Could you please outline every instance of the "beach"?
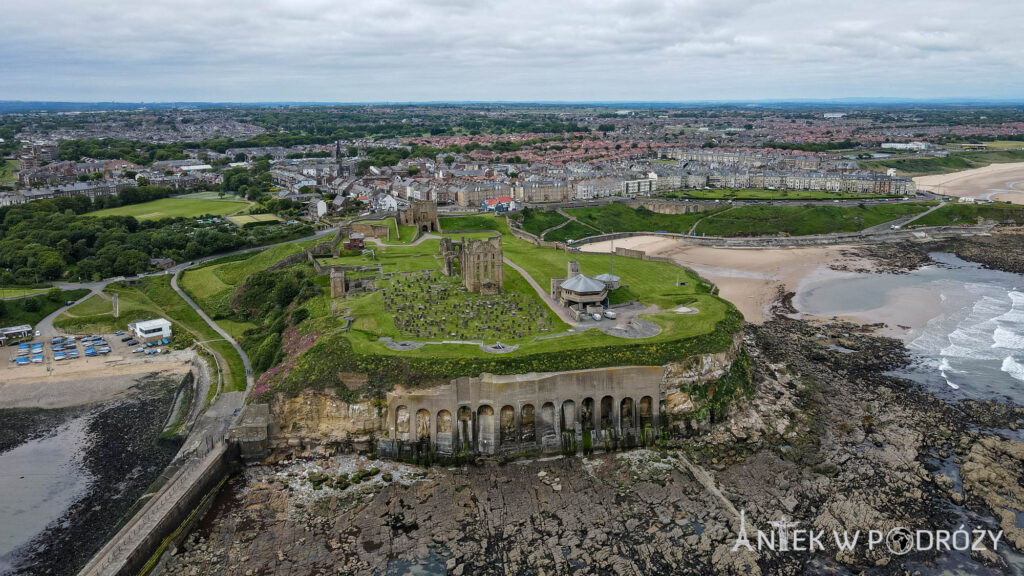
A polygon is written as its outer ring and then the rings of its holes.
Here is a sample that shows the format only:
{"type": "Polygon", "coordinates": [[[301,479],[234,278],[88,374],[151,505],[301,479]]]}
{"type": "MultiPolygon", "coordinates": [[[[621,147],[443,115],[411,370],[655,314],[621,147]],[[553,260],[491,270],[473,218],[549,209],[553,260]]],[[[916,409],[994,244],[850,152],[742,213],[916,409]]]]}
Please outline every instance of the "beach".
{"type": "MultiPolygon", "coordinates": [[[[841,246],[761,249],[717,248],[689,245],[674,239],[655,236],[638,236],[614,241],[615,247],[642,250],[651,256],[668,257],[681,266],[692,269],[718,286],[720,295],[734,304],[741,311],[748,322],[763,323],[770,316],[769,309],[781,293],[796,292],[802,280],[818,270],[842,262],[852,269],[873,269],[869,260],[848,255],[850,248],[841,246]]],[[[580,246],[583,252],[607,253],[611,248],[611,242],[599,242],[580,246]]]]}
{"type": "Polygon", "coordinates": [[[919,189],[954,197],[972,197],[978,199],[990,199],[998,202],[1007,201],[1017,204],[1024,204],[1024,163],[999,163],[980,168],[945,174],[922,176],[912,178],[919,189]]]}
{"type": "Polygon", "coordinates": [[[103,402],[119,397],[135,386],[140,376],[146,374],[158,374],[166,376],[182,375],[190,370],[192,355],[191,351],[175,351],[171,353],[153,356],[135,355],[114,355],[107,357],[84,358],[51,363],[49,372],[46,365],[16,366],[9,363],[7,368],[0,369],[0,408],[42,408],[51,409],[103,402]]]}

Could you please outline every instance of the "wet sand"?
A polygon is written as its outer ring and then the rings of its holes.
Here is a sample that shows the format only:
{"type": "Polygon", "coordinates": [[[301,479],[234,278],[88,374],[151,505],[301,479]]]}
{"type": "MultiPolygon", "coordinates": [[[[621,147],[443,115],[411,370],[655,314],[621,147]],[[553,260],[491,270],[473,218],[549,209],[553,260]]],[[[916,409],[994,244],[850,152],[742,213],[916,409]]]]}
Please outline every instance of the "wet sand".
{"type": "Polygon", "coordinates": [[[913,178],[919,189],[954,197],[972,197],[978,199],[990,199],[998,202],[1009,201],[1018,204],[1024,204],[1024,163],[1008,163],[1004,164],[993,164],[986,167],[947,174],[923,176],[913,178]]]}
{"type": "MultiPolygon", "coordinates": [[[[768,319],[770,306],[775,302],[780,292],[796,292],[802,280],[819,269],[841,261],[849,263],[852,267],[869,269],[873,266],[866,260],[848,257],[842,253],[850,248],[841,246],[762,249],[715,248],[687,245],[677,240],[653,236],[639,236],[615,241],[615,247],[642,250],[653,256],[669,257],[679,265],[692,269],[718,286],[721,296],[735,304],[748,322],[761,323],[768,319]]],[[[610,241],[583,245],[581,251],[607,253],[610,249],[610,241]]]]}

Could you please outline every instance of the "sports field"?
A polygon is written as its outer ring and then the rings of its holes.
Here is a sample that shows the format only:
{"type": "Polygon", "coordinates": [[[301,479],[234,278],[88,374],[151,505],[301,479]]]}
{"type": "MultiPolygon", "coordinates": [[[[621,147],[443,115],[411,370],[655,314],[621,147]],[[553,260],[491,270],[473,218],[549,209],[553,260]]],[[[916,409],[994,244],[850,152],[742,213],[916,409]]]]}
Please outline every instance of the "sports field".
{"type": "Polygon", "coordinates": [[[274,214],[248,214],[246,215],[229,216],[227,219],[236,225],[241,227],[247,224],[274,222],[278,222],[282,220],[274,214]]]}
{"type": "Polygon", "coordinates": [[[166,198],[159,200],[97,211],[90,214],[97,217],[112,216],[132,216],[140,220],[152,220],[165,218],[210,216],[221,216],[243,210],[249,203],[231,200],[211,200],[176,198],[166,198]]]}

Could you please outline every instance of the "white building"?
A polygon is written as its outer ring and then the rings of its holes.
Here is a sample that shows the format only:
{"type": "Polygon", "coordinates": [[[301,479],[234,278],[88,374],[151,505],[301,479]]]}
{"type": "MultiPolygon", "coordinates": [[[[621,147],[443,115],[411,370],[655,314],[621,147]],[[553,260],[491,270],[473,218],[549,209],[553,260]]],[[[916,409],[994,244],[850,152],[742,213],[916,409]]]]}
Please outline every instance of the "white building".
{"type": "Polygon", "coordinates": [[[129,329],[135,337],[141,342],[148,342],[157,341],[166,338],[170,338],[172,334],[171,327],[171,323],[164,318],[155,319],[140,321],[133,324],[129,325],[129,329]]]}

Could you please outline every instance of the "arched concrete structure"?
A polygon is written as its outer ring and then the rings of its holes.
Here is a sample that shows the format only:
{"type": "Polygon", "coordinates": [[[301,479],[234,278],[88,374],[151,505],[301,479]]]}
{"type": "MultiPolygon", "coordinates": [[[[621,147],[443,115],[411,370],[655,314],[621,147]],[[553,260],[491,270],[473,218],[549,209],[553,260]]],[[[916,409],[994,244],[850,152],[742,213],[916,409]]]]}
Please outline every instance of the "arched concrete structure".
{"type": "Polygon", "coordinates": [[[645,424],[657,429],[660,420],[661,381],[664,375],[663,367],[619,367],[612,369],[599,369],[568,372],[503,376],[485,374],[478,378],[460,378],[447,385],[427,390],[388,395],[388,438],[378,445],[383,455],[396,454],[399,446],[395,441],[416,442],[426,432],[439,456],[449,456],[463,452],[489,454],[524,452],[557,452],[564,449],[566,435],[577,446],[582,446],[582,430],[589,430],[594,448],[611,448],[635,445],[645,424]]]}
{"type": "Polygon", "coordinates": [[[536,442],[537,437],[536,430],[536,419],[535,410],[532,404],[524,404],[521,410],[520,417],[520,429],[519,438],[522,443],[528,445],[536,442]]]}

